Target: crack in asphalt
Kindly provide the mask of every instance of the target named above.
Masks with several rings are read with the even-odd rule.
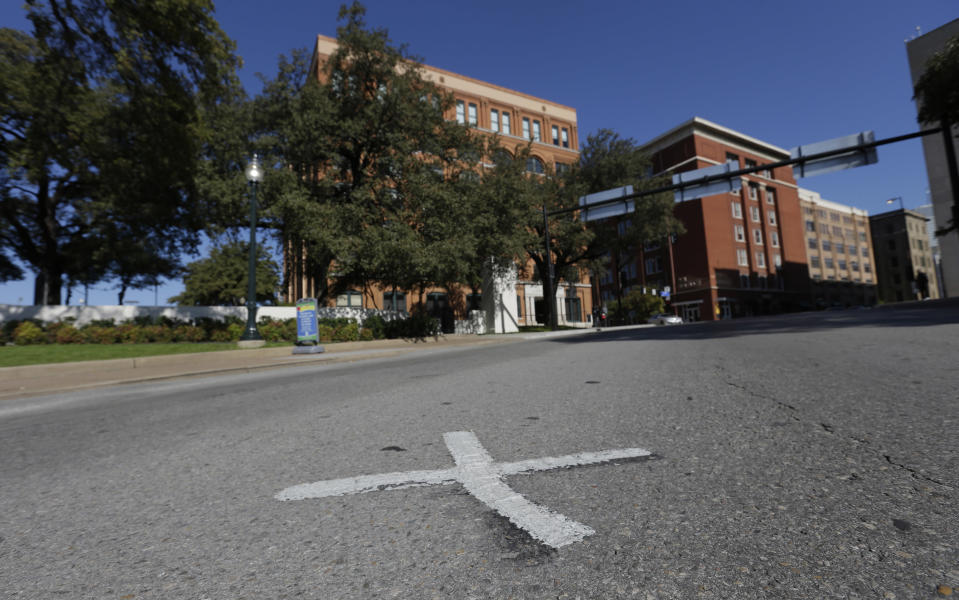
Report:
[[[924,480],[949,489],[956,489],[951,485],[925,474],[918,470],[907,465],[894,461],[890,454],[883,454],[872,448],[869,440],[846,434],[836,433],[834,426],[819,421],[818,426],[827,434],[849,440],[867,447],[871,453],[882,456],[888,464],[908,472],[913,478]],[[724,383],[753,397],[764,400],[773,402],[780,408],[787,411],[788,416],[797,422],[808,423],[808,421],[802,418],[800,412],[796,407],[770,396],[756,392],[743,385],[724,379]],[[718,367],[721,372],[723,367]]]

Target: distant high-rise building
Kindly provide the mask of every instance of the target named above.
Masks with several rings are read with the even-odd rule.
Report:
[[[906,208],[870,216],[870,225],[874,244],[879,296],[880,300],[887,303],[940,297],[934,262],[926,229],[927,219],[921,214]]]
[[[825,200],[816,192],[800,188],[798,192],[803,215],[803,225],[813,300],[818,308],[823,308],[835,306],[872,305],[876,303],[876,275],[874,271],[873,245],[870,230],[868,213],[863,210]]]

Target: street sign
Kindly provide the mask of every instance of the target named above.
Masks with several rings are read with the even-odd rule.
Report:
[[[706,178],[723,175],[739,169],[735,163],[728,162],[726,163],[675,174],[672,178],[673,185],[689,183],[690,184],[674,191],[674,201],[680,202],[717,194],[739,191],[742,185],[740,177],[731,178],[727,177],[705,182]],[[696,180],[704,180],[697,185]]]
[[[462,484],[466,491],[544,544],[557,548],[577,542],[594,533],[593,529],[530,501],[510,488],[502,479],[507,476],[540,471],[600,464],[620,464],[625,461],[652,458],[651,452],[641,448],[627,448],[511,462],[495,462],[472,431],[445,432],[444,440],[456,464],[453,468],[367,475],[295,485],[276,493],[275,499],[285,501],[311,499],[430,485]]]
[[[303,298],[298,301],[296,306],[297,312],[297,339],[293,354],[314,353],[322,352],[325,350],[319,345],[317,302],[315,298]]]
[[[798,159],[809,156],[848,149],[848,152],[822,158],[799,162],[793,166],[794,178],[808,177],[876,163],[878,159],[876,147],[862,148],[866,144],[871,144],[875,142],[875,136],[873,131],[865,131],[859,133],[792,148],[790,152],[791,158]]]
[[[581,222],[603,219],[622,215],[633,212],[635,208],[632,200],[602,206],[595,208],[589,208],[590,205],[611,200],[633,194],[633,188],[630,184],[623,187],[610,189],[580,197],[579,204],[583,208],[580,214]]]

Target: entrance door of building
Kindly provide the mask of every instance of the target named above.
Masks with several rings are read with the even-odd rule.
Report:
[[[684,322],[693,322],[701,320],[701,303],[696,303],[694,304],[685,304],[680,306],[681,312],[681,316]]]
[[[546,324],[545,306],[545,302],[542,297],[538,297],[534,299],[534,308],[535,320],[537,324]]]
[[[453,333],[455,328],[453,313],[449,303],[448,296],[444,293],[435,292],[427,294],[426,305],[426,312],[431,316],[439,320],[442,332],[447,333]]]

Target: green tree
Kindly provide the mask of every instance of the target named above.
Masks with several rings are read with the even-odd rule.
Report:
[[[946,129],[944,135],[952,136],[952,127],[959,124],[959,35],[950,39],[941,51],[930,57],[925,64],[925,69],[914,87],[915,99],[919,104],[918,119],[920,123],[932,123],[939,122]],[[937,236],[959,229],[959,200],[952,206],[952,216],[947,225],[937,231]]]
[[[941,51],[933,55],[927,60],[923,73],[917,81],[914,88],[914,98],[919,104],[918,120],[922,123],[932,123],[938,121],[944,121],[954,124],[959,124],[959,53],[959,35],[950,39]]]
[[[617,218],[584,224],[575,210],[582,195],[631,184],[636,192],[664,186],[662,178],[649,178],[650,161],[632,139],[624,139],[611,130],[603,129],[589,137],[581,150],[580,163],[567,173],[556,173],[533,162],[528,148],[520,149],[512,160],[497,161],[496,167],[487,179],[498,179],[497,186],[507,191],[522,214],[517,221],[523,225],[515,231],[513,241],[501,241],[500,247],[508,247],[518,241],[524,252],[534,263],[538,280],[547,271],[544,212],[568,211],[549,217],[550,250],[554,269],[553,285],[549,301],[544,303],[548,322],[555,303],[557,283],[561,281],[579,281],[583,269],[602,274],[605,270],[609,255],[614,252],[625,253],[642,241],[660,239],[671,233],[683,233],[682,224],[672,215],[673,200],[671,194],[656,194],[635,201],[635,212],[623,219],[627,226],[620,232]]]
[[[9,29],[0,29],[0,191],[0,252],[17,257],[36,274],[35,304],[59,304],[62,279],[75,280],[95,274],[139,277],[139,266],[151,262],[121,251],[147,239],[141,250],[153,254],[153,264],[175,267],[180,253],[196,248],[196,231],[202,226],[195,180],[200,141],[208,131],[198,109],[236,93],[234,45],[218,27],[210,0],[157,0],[145,3],[117,2],[113,0],[29,0],[26,5],[33,35]],[[92,247],[101,250],[78,262],[71,253]]]
[[[256,145],[279,168],[269,172],[262,187],[266,220],[276,229],[316,286],[322,299],[348,287],[365,286],[372,282],[408,289],[460,279],[469,269],[474,245],[467,223],[477,183],[469,177],[481,154],[480,141],[467,127],[444,119],[444,111],[451,106],[452,97],[423,78],[420,63],[391,41],[386,30],[368,28],[364,22],[365,8],[356,3],[341,9],[337,49],[322,66],[312,64],[306,52],[294,52],[290,59],[281,59],[278,77],[265,83],[263,94],[252,102],[257,120]]]
[[[180,305],[207,306],[243,306],[247,290],[249,247],[249,243],[233,241],[212,248],[209,257],[188,264],[184,269],[184,292],[167,300]],[[256,261],[256,299],[258,303],[276,303],[280,269],[264,247],[258,243]]]

